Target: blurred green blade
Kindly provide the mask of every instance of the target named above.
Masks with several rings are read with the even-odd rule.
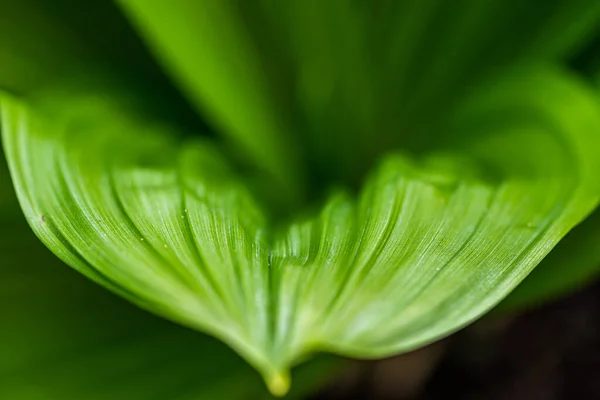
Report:
[[[554,0],[541,3],[534,1],[508,0],[474,2],[467,0],[449,1],[439,0],[410,0],[389,2],[386,15],[374,18],[375,46],[380,58],[381,102],[378,132],[383,132],[394,145],[426,150],[430,143],[436,140],[436,132],[431,125],[437,122],[435,116],[445,113],[449,105],[461,98],[465,91],[499,69],[525,61],[559,61],[569,57],[598,33],[600,26],[600,3],[594,0]],[[383,8],[374,4],[373,9]]]
[[[123,8],[136,24],[161,63],[167,67],[184,92],[214,119],[223,133],[242,143],[254,159],[285,180],[300,180],[293,171],[303,171],[297,159],[310,159],[313,169],[309,178],[350,182],[357,185],[367,169],[372,167],[380,153],[391,148],[425,149],[436,136],[431,123],[472,84],[498,68],[523,60],[561,60],[572,55],[598,31],[600,20],[600,3],[595,0],[551,0],[541,5],[534,1],[510,0],[473,1],[413,0],[362,2],[343,0],[225,0],[178,0],[174,2],[121,0]]]
[[[61,97],[50,94],[44,101],[26,103],[7,97],[2,100],[3,138],[16,189],[29,223],[40,239],[68,264],[144,308],[223,339],[262,373],[273,394],[284,394],[289,386],[288,369],[316,352],[325,351],[360,357],[382,357],[413,349],[456,330],[486,312],[510,292],[572,227],[582,220],[597,204],[600,186],[595,173],[600,169],[600,108],[592,90],[565,73],[543,68],[518,69],[475,90],[444,126],[436,151],[417,157],[400,154],[387,157],[371,175],[356,199],[342,192],[333,193],[320,211],[275,228],[268,224],[266,214],[214,146],[205,142],[173,143],[166,132],[105,94]]]
[[[300,163],[300,150],[294,134],[295,128],[289,120],[289,107],[278,103],[256,47],[249,36],[234,0],[177,0],[166,2],[159,0],[123,0],[119,1],[147,39],[161,63],[170,70],[181,89],[198,107],[200,111],[206,110],[208,117],[214,121],[220,134],[228,135],[234,144],[241,147],[254,164],[264,169],[274,177],[276,184],[290,192],[289,199],[302,195],[303,173]]]

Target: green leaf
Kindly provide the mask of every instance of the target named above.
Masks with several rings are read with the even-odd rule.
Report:
[[[262,373],[273,394],[284,394],[289,384],[288,369],[317,352],[330,352],[356,357],[383,357],[416,348],[459,329],[489,310],[513,289],[573,226],[597,206],[600,184],[595,173],[600,170],[600,107],[592,90],[561,71],[527,67],[478,88],[441,128],[436,148],[423,155],[398,154],[385,157],[355,198],[341,190],[333,192],[320,211],[296,216],[291,223],[271,223],[266,212],[227,165],[214,146],[204,142],[175,143],[155,123],[137,117],[122,103],[108,101],[108,94],[62,97],[51,93],[46,99],[27,103],[7,96],[2,101],[3,139],[17,193],[30,225],[43,242],[69,265],[144,308],[219,338],[233,348]]]
[[[276,184],[287,191],[288,201],[292,202],[302,195],[303,186],[298,143],[286,105],[277,103],[264,70],[255,44],[251,41],[233,0],[177,0],[167,3],[160,0],[122,0],[121,4],[148,39],[158,58],[171,72],[181,89],[214,123],[222,134],[229,135],[234,145],[240,146],[253,163],[261,167],[273,177]]]
[[[398,146],[417,148],[426,148],[432,140],[436,140],[435,131],[430,129],[436,119],[429,116],[441,114],[469,88],[500,69],[527,60],[543,61],[564,59],[572,54],[597,33],[600,19],[600,3],[594,0],[550,0],[541,5],[537,1],[505,0],[475,2],[467,0],[444,1],[440,0],[420,0],[373,2],[372,30],[375,34],[371,41],[376,54],[371,57],[377,61],[375,74],[380,77],[380,115],[376,120],[379,124],[375,130],[389,136],[388,140]]]
[[[86,399],[143,400],[159,398],[183,400],[204,399],[271,399],[257,374],[232,351],[215,340],[147,313],[118,298],[66,267],[33,236],[18,207],[7,171],[0,156],[0,258],[0,314],[3,318],[0,335],[0,398],[36,400],[59,399],[69,400]],[[320,359],[295,372],[296,379],[300,382],[292,393],[292,398],[300,398],[323,382],[340,363],[329,359]]]
[[[568,57],[595,33],[600,19],[600,3],[593,0],[555,0],[544,2],[543,6],[534,1],[507,0],[474,2],[467,0],[451,1],[392,1],[387,17],[391,22],[379,25],[390,27],[380,39],[381,49],[384,59],[382,63],[382,103],[377,131],[388,132],[391,142],[406,148],[425,150],[437,137],[434,127],[437,122],[436,116],[445,114],[449,105],[461,99],[465,92],[500,69],[526,61],[556,61]]]

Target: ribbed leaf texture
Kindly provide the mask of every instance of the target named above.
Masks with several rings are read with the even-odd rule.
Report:
[[[2,259],[0,266],[0,314],[3,318],[0,333],[0,398],[36,400],[60,399],[113,400],[144,400],[162,398],[178,400],[218,399],[247,400],[271,399],[259,376],[230,349],[215,340],[141,310],[86,279],[63,264],[35,238],[21,215],[4,162],[0,155],[0,252]],[[290,394],[292,398],[301,398],[331,376],[340,361],[323,358],[307,364],[293,374],[300,383]]]
[[[594,173],[600,169],[600,109],[595,95],[582,84],[560,71],[533,68],[511,73],[477,89],[443,126],[439,142],[427,155],[390,154],[372,173],[356,196],[340,191],[332,193],[321,209],[284,224],[274,222],[211,144],[198,141],[175,143],[167,131],[145,118],[136,119],[127,102],[109,101],[107,93],[64,96],[54,93],[29,102],[6,96],[2,98],[2,137],[17,193],[28,220],[38,237],[66,263],[141,307],[222,339],[261,372],[273,394],[283,394],[289,389],[288,369],[318,351],[358,357],[381,357],[416,348],[460,328],[491,308],[516,286],[574,225],[583,219],[597,203],[600,183]]]

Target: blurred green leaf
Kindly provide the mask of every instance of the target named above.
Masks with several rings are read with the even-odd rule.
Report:
[[[183,91],[214,118],[225,133],[238,141],[259,161],[289,177],[306,168],[291,161],[309,159],[313,179],[351,181],[356,184],[382,153],[393,148],[425,149],[437,136],[432,126],[468,87],[497,69],[525,60],[561,60],[572,55],[596,33],[600,24],[600,3],[595,0],[556,0],[544,2],[512,0],[474,2],[469,0],[412,0],[364,2],[345,0],[224,0],[178,0],[166,3],[159,0],[120,0],[123,7],[137,24],[158,58],[173,74]]]
[[[436,129],[439,118],[470,89],[505,67],[533,61],[559,61],[573,54],[596,34],[600,25],[600,3],[594,0],[553,0],[542,3],[535,1],[507,0],[474,2],[467,0],[448,1],[440,0],[392,0],[383,2],[372,2],[375,12],[373,18],[373,47],[378,53],[371,57],[377,62],[375,75],[380,77],[378,98],[382,103],[379,108],[378,126],[370,131],[380,134],[383,150],[392,146],[417,150],[426,149],[438,139],[439,133]]]
[[[542,68],[515,71],[476,89],[446,124],[435,147],[425,157],[389,156],[371,175],[356,199],[342,191],[332,194],[320,212],[296,217],[292,223],[271,225],[268,214],[229,167],[214,146],[205,142],[174,143],[166,129],[136,115],[125,103],[109,100],[107,93],[66,96],[51,93],[28,103],[6,96],[2,99],[3,139],[17,192],[30,225],[41,240],[69,265],[144,308],[223,339],[262,373],[273,393],[284,394],[289,384],[288,369],[318,351],[361,357],[381,357],[416,348],[460,328],[486,312],[514,288],[573,226],[583,219],[597,204],[600,187],[595,171],[600,170],[600,145],[596,139],[600,126],[600,110],[596,94],[566,73]]]
[[[250,38],[233,0],[177,0],[166,2],[159,0],[122,0],[121,4],[148,39],[159,60],[168,68],[184,93],[198,106],[200,111],[206,110],[209,118],[213,120],[220,133],[229,137],[234,144],[242,148],[254,164],[262,168],[274,178],[274,184],[285,190],[279,192],[294,204],[305,191],[300,143],[297,138],[286,104],[278,104],[272,96],[273,89],[270,85],[254,42]]]

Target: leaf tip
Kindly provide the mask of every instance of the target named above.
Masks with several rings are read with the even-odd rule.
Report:
[[[278,372],[273,375],[267,379],[266,383],[269,390],[273,396],[278,397],[282,397],[286,395],[290,389],[291,381],[289,373],[285,372]]]

